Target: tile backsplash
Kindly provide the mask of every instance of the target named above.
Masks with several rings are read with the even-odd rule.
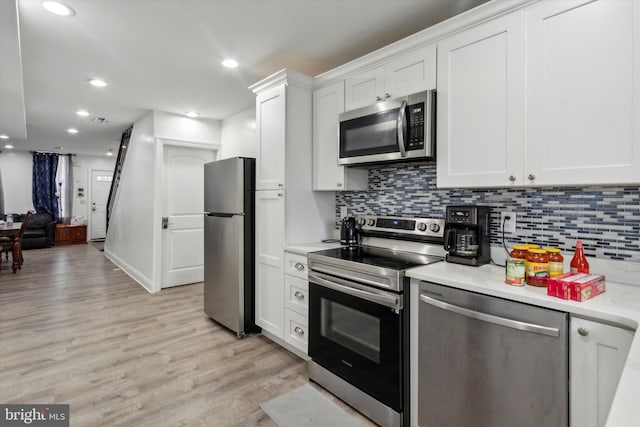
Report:
[[[349,215],[365,214],[426,217],[444,217],[446,205],[465,204],[482,204],[492,206],[491,225],[492,245],[502,245],[500,211],[516,211],[516,233],[505,233],[506,244],[510,248],[513,244],[527,242],[561,248],[566,257],[574,252],[576,239],[581,239],[585,245],[585,251],[588,256],[606,259],[640,262],[640,186],[523,188],[519,189],[437,189],[435,164],[418,165],[407,164],[369,169],[369,191],[341,192],[336,193],[336,216],[339,220],[340,207],[347,206]]]

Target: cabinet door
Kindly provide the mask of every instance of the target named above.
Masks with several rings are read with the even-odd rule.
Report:
[[[284,338],[284,267],[283,263],[285,238],[285,200],[284,191],[256,191],[256,299],[255,303],[256,311],[256,324],[272,334],[280,338]]]
[[[385,66],[385,93],[388,93],[393,98],[407,95],[418,92],[436,88],[436,45],[432,44],[411,51],[394,60]]]
[[[437,186],[442,187],[479,187],[523,184],[524,87],[523,40],[523,18],[521,12],[516,12],[470,29],[445,39],[438,43],[437,79],[438,101],[437,136]]]
[[[538,3],[526,11],[527,45],[527,86],[526,176],[533,178],[529,183],[543,185],[628,183],[640,181],[640,45],[639,29],[640,3],[629,1],[602,1],[551,1]]]
[[[570,392],[571,400],[570,404],[571,412],[570,419],[572,427],[597,427],[604,426],[633,337],[633,332],[625,329],[579,318],[572,316],[570,330]]]
[[[286,89],[285,84],[262,92],[256,96],[256,127],[258,142],[258,155],[256,161],[256,190],[284,189],[285,175],[286,97]]]
[[[384,99],[385,67],[381,66],[345,80],[345,110],[350,110],[371,105]]]
[[[346,168],[338,165],[339,149],[339,114],[344,111],[344,82],[339,82],[328,87],[315,91],[313,95],[313,189],[334,191],[349,190],[367,190],[367,171],[363,169]]]

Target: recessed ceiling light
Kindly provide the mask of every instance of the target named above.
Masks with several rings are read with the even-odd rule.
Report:
[[[61,146],[55,146],[54,149],[57,150],[63,150],[63,147]]]
[[[186,113],[186,117],[187,116],[191,118],[195,118],[199,117],[200,114],[197,112],[194,111],[190,111]]]
[[[85,110],[79,110],[75,113],[79,116],[85,117],[89,116],[89,112]]]
[[[227,68],[232,68],[230,69],[236,68],[240,65],[238,63],[236,60],[229,58],[222,61],[222,65]]]
[[[92,86],[99,87],[103,87],[107,86],[107,83],[104,81],[100,79],[90,79],[89,82]]]
[[[73,9],[66,5],[55,1],[43,1],[42,4],[43,8],[52,13],[59,16],[64,16],[66,17],[73,16],[75,13]]]
[[[14,147],[14,146],[10,144],[6,144],[4,147],[4,148],[9,149],[13,149]]]
[[[77,134],[78,132],[78,130],[74,128],[71,128],[67,129],[67,132],[71,134]]]
[[[112,149],[109,149],[106,154],[108,156],[113,156],[113,152]]]
[[[5,134],[0,134],[0,139],[6,140],[9,139],[9,136]]]

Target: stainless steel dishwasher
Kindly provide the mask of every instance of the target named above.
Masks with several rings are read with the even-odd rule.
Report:
[[[418,422],[420,427],[486,427],[517,426],[521,427],[568,426],[569,411],[568,372],[568,314],[421,281],[419,299],[418,395]]]

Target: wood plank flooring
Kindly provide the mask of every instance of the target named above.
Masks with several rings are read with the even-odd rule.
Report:
[[[12,275],[9,261],[0,262],[0,403],[70,403],[70,426],[275,426],[260,408],[260,404],[308,382],[305,362],[259,334],[240,340],[207,317],[202,311],[203,285],[199,284],[166,289],[156,294],[150,294],[105,258],[103,252],[88,244],[25,251],[23,269]],[[373,425],[346,405],[325,393],[365,425]]]

